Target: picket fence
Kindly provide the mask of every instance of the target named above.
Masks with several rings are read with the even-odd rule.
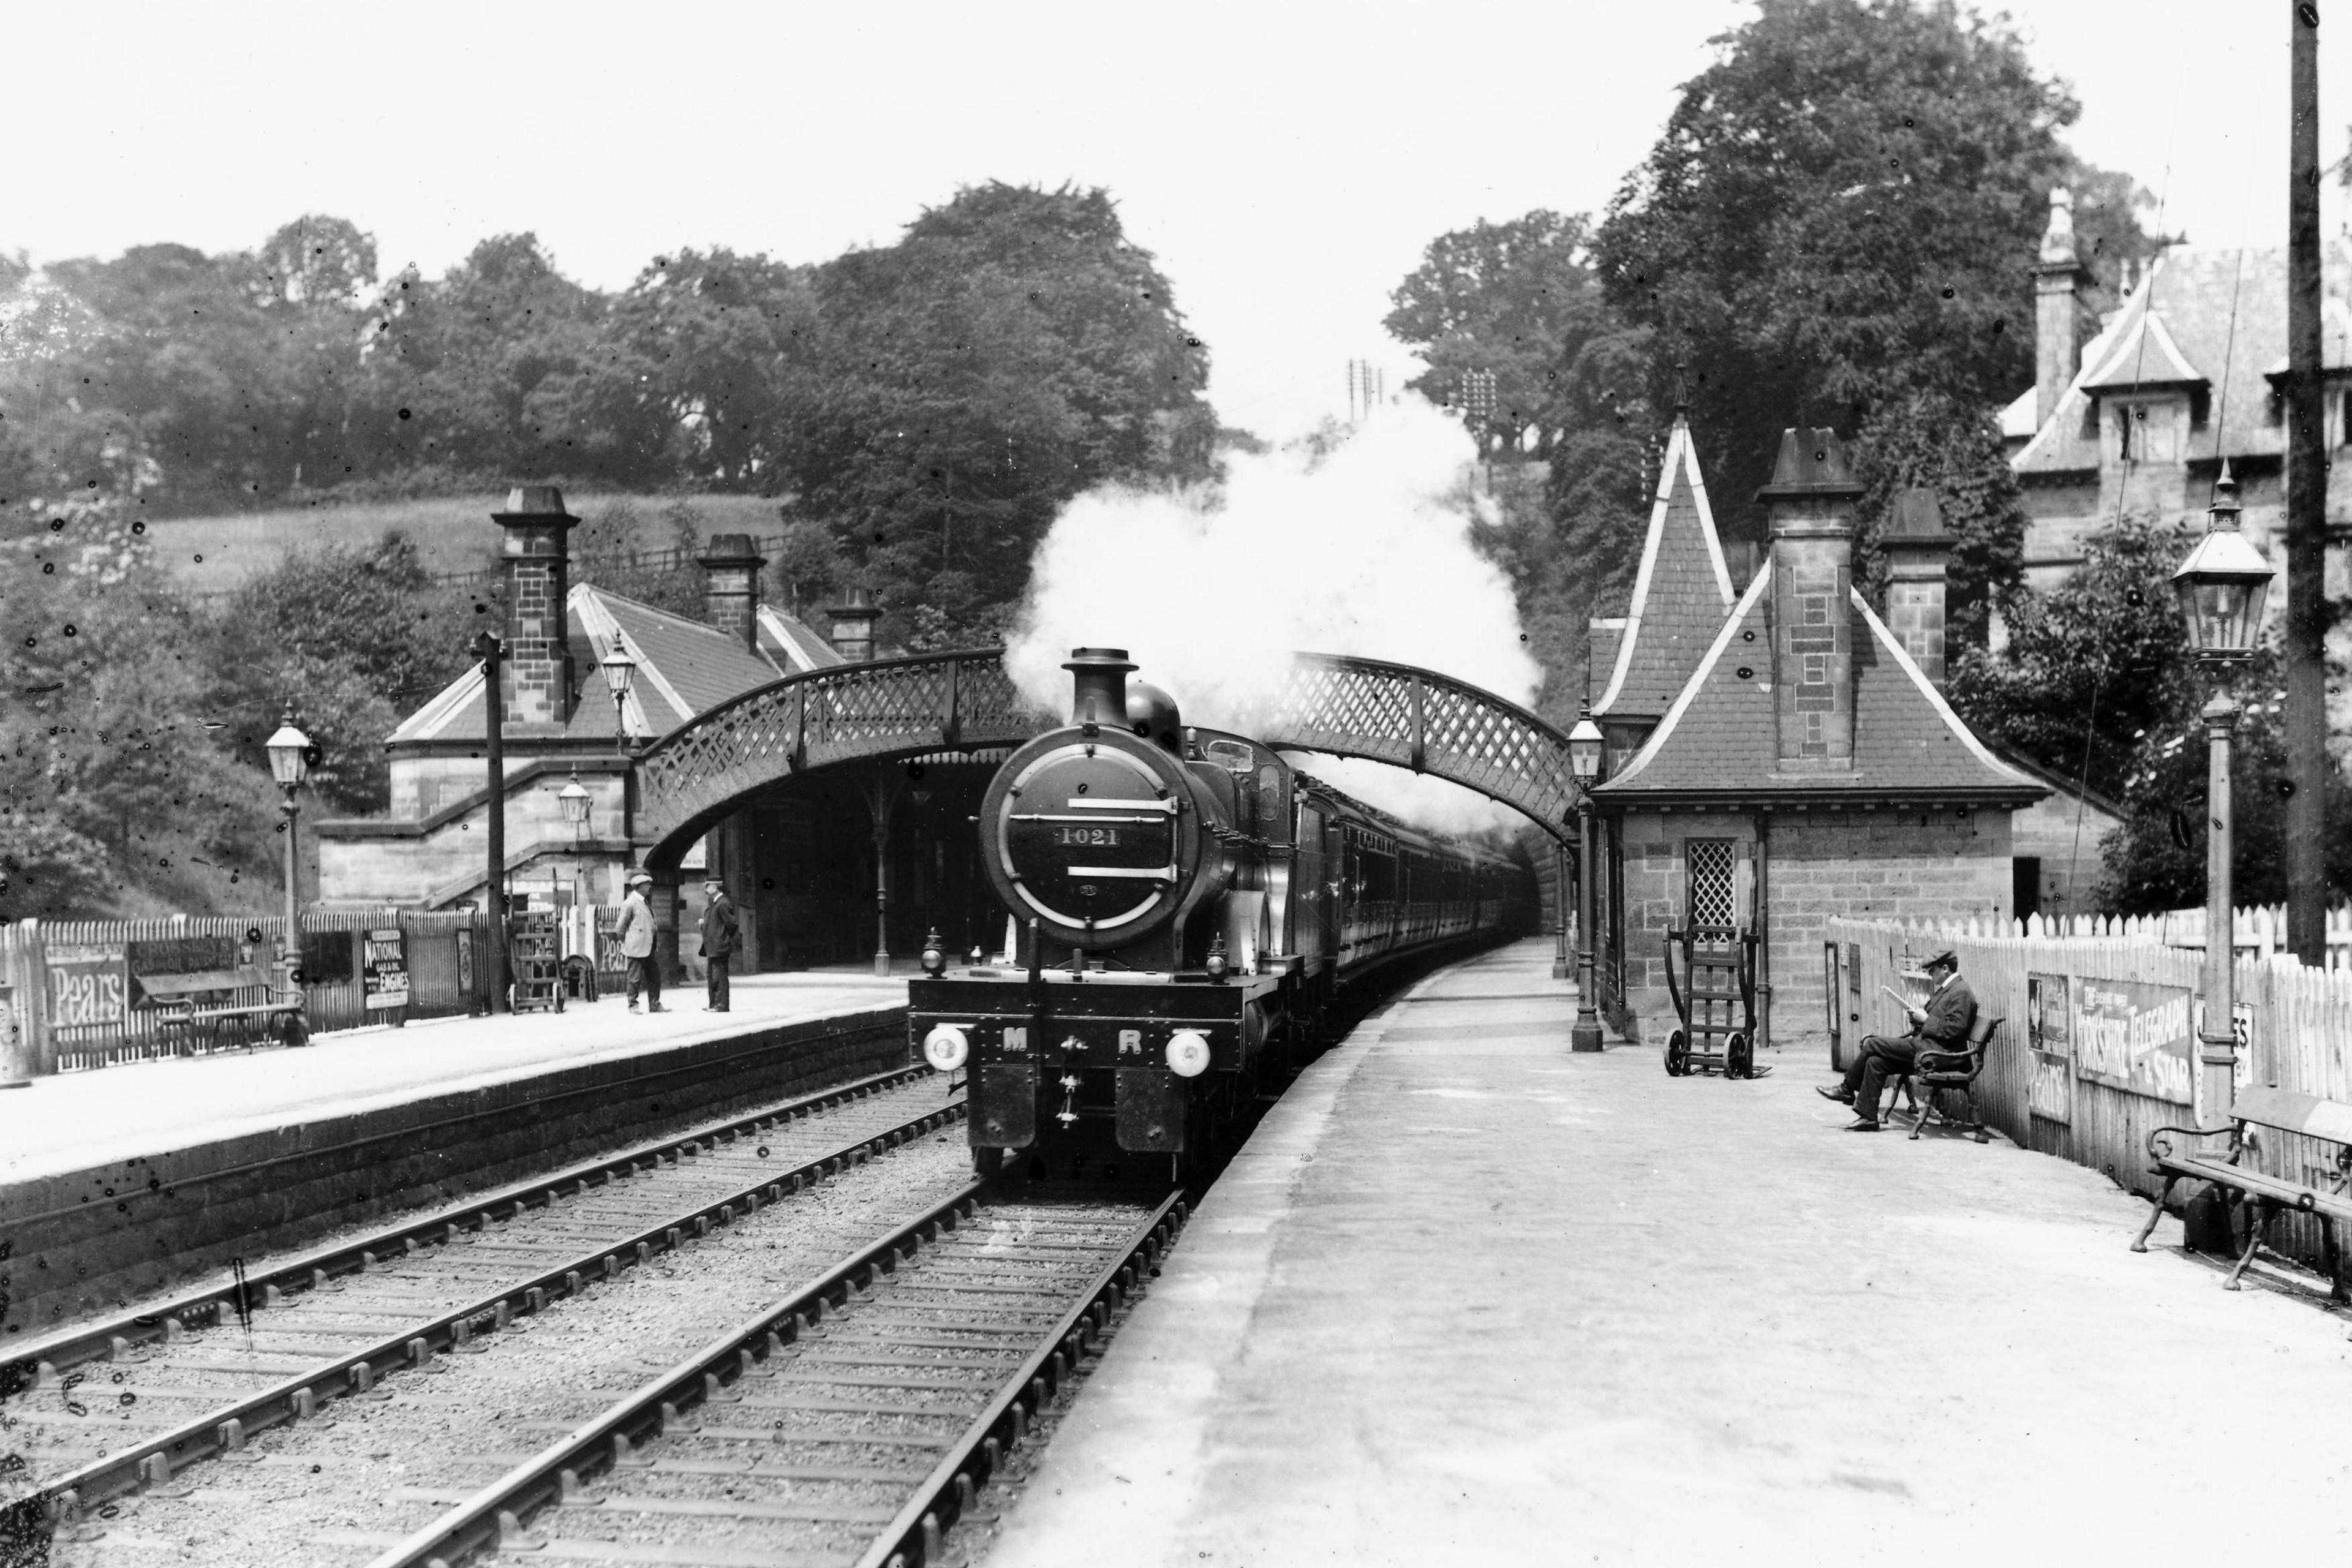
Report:
[[[2019,1144],[2100,1171],[2129,1189],[2153,1199],[2161,1183],[2149,1173],[2148,1135],[2160,1127],[2213,1125],[2221,1119],[2157,1092],[2134,1071],[2134,1089],[2092,1076],[2080,1022],[2095,991],[2116,1014],[2146,1008],[2151,1024],[2168,1001],[2164,1026],[2116,1031],[2152,1079],[2167,1046],[2194,1080],[2196,1023],[2202,1005],[2202,947],[2179,941],[2181,927],[2156,916],[2097,933],[2025,934],[2011,921],[1899,922],[1832,920],[1828,934],[1842,984],[1831,1025],[1848,1060],[1864,1033],[1900,1034],[1905,1020],[1881,986],[1919,999],[1926,994],[1918,965],[1941,947],[1953,949],[1983,1013],[2006,1020],[1979,1082],[1979,1103],[1990,1122]],[[2238,1078],[2352,1103],[2352,969],[2305,967],[2285,957],[2249,956],[2242,910],[2233,985],[2242,1045]],[[2302,1181],[2322,1180],[2332,1168],[2335,1148],[2296,1136],[2266,1132],[2252,1159],[2264,1170]],[[2281,1248],[2315,1266],[2324,1258],[2316,1221],[2291,1215],[2276,1228]],[[2046,1012],[2040,1027],[2031,1012],[2036,995]]]
[[[2206,942],[2207,911],[2200,908],[2138,916],[2089,915],[2046,917],[2038,914],[2019,921],[1974,917],[1953,927],[1968,934],[2061,938],[2119,938],[2203,951]],[[2233,952],[2242,958],[2250,956],[2265,963],[2288,950],[2285,906],[2242,906],[2233,910]],[[2325,924],[2326,969],[2352,969],[2352,904],[2326,910]]]
[[[244,1043],[233,1031],[215,1037],[158,1028],[159,1013],[141,985],[141,977],[249,967],[268,973],[282,961],[284,920],[276,916],[176,916],[131,921],[20,921],[0,929],[0,1081],[234,1048]],[[488,1011],[490,983],[484,918],[478,911],[438,912],[383,909],[307,911],[299,917],[299,961],[307,1024],[312,1033]],[[562,910],[561,952],[567,959],[588,953],[601,983],[610,984],[625,967],[611,933],[617,909],[581,904]],[[397,1009],[367,1007],[366,933],[397,929],[407,977],[407,1002]],[[264,1001],[267,988],[253,985],[228,994],[233,1004]]]

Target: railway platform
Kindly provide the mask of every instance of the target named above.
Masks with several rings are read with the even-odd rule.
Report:
[[[1438,972],[1385,1007],[1303,1075],[1215,1185],[998,1528],[988,1568],[1082,1568],[1117,1542],[1122,1562],[1199,1568],[1488,1562],[1626,1563],[2189,1560],[2296,1561],[2341,1556],[2352,1536],[2352,1359],[2343,1318],[2270,1290],[2224,1291],[2219,1271],[2177,1252],[2126,1250],[2146,1205],[2095,1173],[2000,1142],[1844,1132],[1850,1113],[1811,1092],[1829,1074],[1814,1051],[1765,1052],[1761,1079],[1668,1079],[1654,1047],[1571,1055],[1572,994],[1549,978],[1549,947],[1528,942]]]
[[[734,981],[732,1012],[706,1014],[698,984],[667,992],[664,1015],[630,1014],[619,996],[571,1005],[562,1013],[434,1019],[320,1035],[300,1049],[269,1046],[38,1078],[26,1089],[0,1095],[0,1202],[14,1184],[263,1131],[376,1110],[419,1098],[515,1084],[550,1072],[626,1059],[762,1027],[905,1004],[905,979],[831,970],[742,977]]]
[[[247,1258],[416,1206],[442,1203],[753,1103],[887,1068],[905,1061],[905,980],[835,971],[743,977],[728,1015],[703,1012],[699,987],[680,988],[665,1014],[631,1014],[617,995],[554,1013],[434,1020],[320,1035],[308,1046],[175,1058],[43,1078],[0,1099],[0,1344],[199,1279]]]

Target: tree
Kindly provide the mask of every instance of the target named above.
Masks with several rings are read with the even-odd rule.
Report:
[[[207,703],[202,643],[155,566],[121,495],[104,489],[48,504],[43,531],[7,545],[9,571],[1,591],[12,635],[0,648],[0,862],[10,865],[6,912],[58,917],[223,907],[241,900],[231,889],[246,878],[263,894],[275,876],[274,809],[260,744],[268,731]]]
[[[533,234],[500,235],[483,241],[439,283],[429,284],[411,270],[390,280],[383,293],[367,355],[365,433],[373,467],[442,467],[466,473],[502,476],[581,476],[625,485],[657,483],[663,473],[667,426],[643,389],[651,373],[609,330],[607,301],[562,276]]]
[[[2125,824],[2105,847],[2099,901],[2111,911],[2141,913],[2202,904],[2205,883],[2206,740],[2200,713],[2212,685],[2189,657],[2169,578],[2186,547],[2180,532],[2134,515],[2092,543],[2084,565],[2049,593],[2021,590],[2010,601],[2010,646],[1998,655],[1978,647],[1961,649],[1952,667],[1951,700],[1979,734],[2124,805]],[[2276,901],[2284,889],[2286,789],[2278,658],[2268,651],[2231,673],[2228,682],[2246,709],[2233,747],[2233,888],[2240,903]],[[2330,822],[2347,826],[2322,847],[2332,888],[2352,888],[2352,818],[2336,809],[2346,790],[2340,778],[2331,781]]]
[[[243,584],[223,602],[207,626],[205,711],[237,716],[239,732],[267,719],[271,729],[283,703],[298,700],[299,724],[321,750],[307,783],[333,809],[352,812],[382,810],[388,803],[381,745],[400,720],[456,678],[468,658],[463,645],[473,628],[461,605],[433,588],[415,544],[394,531],[376,542],[298,552]]]
[[[1694,421],[1706,434],[1701,454],[1728,522],[1769,473],[1782,427],[1801,424],[1834,426],[1885,458],[1883,485],[1919,473],[1971,493],[1959,522],[1982,531],[2014,531],[2019,521],[1987,466],[2000,456],[1978,426],[2032,380],[2032,314],[2022,272],[2042,231],[2052,185],[2098,180],[2057,141],[2078,110],[2062,85],[2037,76],[2010,25],[1964,12],[1951,0],[1760,0],[1758,18],[1716,38],[1719,59],[1686,84],[1664,135],[1618,190],[1592,246],[1610,299],[1633,321],[1655,329],[1664,359],[1687,360]],[[2008,546],[1978,536],[1956,561],[1956,598],[1969,606],[2011,586]],[[2120,242],[2137,232],[2129,202],[2115,202],[2103,184],[2098,221]],[[1958,421],[1948,441],[1922,440],[1935,420]],[[1652,364],[1653,397],[1663,394],[1669,370]]]
[[[919,605],[923,640],[965,641],[995,636],[1025,584],[1029,556],[1063,502],[1096,484],[1206,477],[1215,426],[1202,395],[1207,363],[1149,255],[1128,241],[1106,192],[987,184],[922,214],[893,247],[848,253],[816,270],[814,350],[791,379],[774,446],[803,514],[822,520],[838,540],[847,565],[879,591],[885,640],[905,642],[917,634]]]
[[[719,248],[705,253],[686,249],[656,259],[614,304],[614,329],[647,373],[647,393],[671,421],[681,458],[688,470],[719,485],[747,489],[772,482],[782,456],[772,445],[779,431],[783,384],[790,364],[808,352],[816,309],[808,270]]]
[[[1532,433],[1532,456],[1548,457],[1563,429],[1562,380],[1585,343],[1622,325],[1609,308],[1589,262],[1589,219],[1539,209],[1507,223],[1476,222],[1471,228],[1442,235],[1429,244],[1421,266],[1395,289],[1385,330],[1423,358],[1430,368],[1408,384],[1435,405],[1462,404],[1468,374],[1486,371],[1495,377],[1495,411],[1477,433],[1483,446],[1517,451]]]

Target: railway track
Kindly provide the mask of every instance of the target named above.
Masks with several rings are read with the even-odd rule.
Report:
[[[987,1184],[974,1184],[865,1247],[648,1381],[370,1560],[368,1568],[442,1568],[526,1552],[537,1560],[695,1564],[716,1568],[782,1563],[864,1568],[913,1568],[940,1561],[944,1538],[1147,1275],[1186,1216],[1181,1193],[1150,1202],[1092,1197],[991,1202]],[[416,1501],[438,1499],[429,1489],[410,1489]]]
[[[317,1417],[339,1398],[378,1395],[386,1377],[480,1347],[484,1337],[588,1289],[960,1117],[961,1100],[943,1100],[928,1068],[878,1075],[640,1145],[280,1262],[257,1274],[35,1340],[0,1373],[0,1542],[59,1527],[70,1538],[121,1494],[173,1488],[180,1471],[208,1458],[238,1455],[258,1433]]]

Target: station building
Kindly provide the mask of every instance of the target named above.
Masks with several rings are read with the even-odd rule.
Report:
[[[509,889],[567,903],[615,904],[651,842],[635,820],[636,758],[649,742],[783,677],[873,659],[876,609],[861,591],[833,611],[830,638],[761,598],[761,560],[744,535],[714,535],[701,556],[706,615],[698,622],[570,578],[570,517],[552,487],[521,487],[492,519],[501,528],[506,874]],[[984,751],[887,764],[847,764],[796,776],[741,805],[658,879],[653,903],[668,966],[690,973],[704,873],[719,876],[740,910],[745,945],[738,973],[806,967],[916,952],[934,925],[958,949],[988,939],[990,898],[967,823],[999,755]],[[327,907],[477,907],[488,879],[484,667],[477,663],[404,721],[385,741],[391,799],[385,816],[319,823],[319,900]],[[635,664],[618,707],[601,670],[616,651]],[[585,823],[569,821],[560,797],[574,783],[591,800]]]
[[[1911,491],[1880,538],[1893,563],[1885,618],[1853,588],[1853,545],[1859,496],[1838,438],[1828,429],[1787,431],[1771,481],[1757,497],[1768,510],[1769,541],[1747,582],[1737,582],[1713,521],[1687,420],[1676,416],[1626,614],[1591,623],[1592,715],[1606,738],[1605,780],[1593,792],[1599,821],[1596,940],[1618,1026],[1657,1040],[1675,1019],[1664,968],[1666,931],[1696,923],[1749,927],[1759,935],[1759,981],[1769,989],[1769,1037],[1785,1045],[1824,1030],[1824,940],[1830,917],[2011,917],[2021,900],[2021,822],[2032,824],[2031,847],[2047,853],[2059,836],[2032,817],[2058,794],[2047,781],[1987,747],[1945,700],[1946,565],[1950,549],[1931,495]],[[2091,874],[2075,860],[2053,868],[2061,886],[2095,883],[2096,837],[2082,846]],[[2025,868],[2040,898],[2044,858]]]
[[[2091,542],[2125,518],[2181,530],[2184,542],[2202,531],[2214,485],[2225,458],[2240,488],[2242,531],[2282,575],[2271,601],[2274,615],[2285,602],[2284,505],[2286,489],[2287,254],[2284,247],[2226,248],[2173,246],[2124,276],[2121,303],[2103,312],[2093,309],[2092,277],[2077,249],[2070,192],[2053,191],[2048,223],[2034,262],[2036,380],[2000,412],[2000,427],[2028,516],[2022,563],[2030,586],[2052,588],[2082,563]],[[2352,250],[2331,239],[2323,251],[2322,353],[2326,448],[2331,455],[2347,446],[2352,359]],[[2330,462],[2326,512],[2332,546],[2352,533],[2352,461]],[[2330,554],[2330,592],[2352,589],[2340,557]],[[2352,654],[2352,636],[2339,633],[2335,656]]]

